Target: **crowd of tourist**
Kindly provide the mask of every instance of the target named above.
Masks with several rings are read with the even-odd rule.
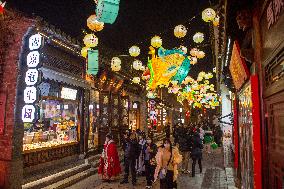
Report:
[[[124,173],[123,180],[119,183],[124,184],[129,183],[129,177],[131,173],[131,181],[134,186],[137,184],[137,176],[144,176],[146,180],[147,184],[146,188],[151,188],[159,180],[161,189],[172,189],[177,188],[177,180],[179,172],[183,174],[190,174],[194,178],[196,174],[195,167],[197,162],[199,166],[199,172],[202,173],[202,156],[203,148],[207,153],[211,153],[211,147],[204,142],[206,137],[210,136],[214,136],[216,143],[221,146],[222,131],[220,127],[208,124],[210,122],[203,121],[202,123],[185,125],[180,123],[174,126],[172,132],[170,127],[168,124],[165,128],[166,137],[163,141],[163,143],[157,146],[153,141],[152,137],[145,134],[139,130],[135,131],[126,131],[123,136],[122,145],[123,155]],[[109,181],[120,174],[122,169],[121,168],[119,160],[118,151],[111,134],[107,134],[103,152],[100,160],[99,173],[105,181]],[[189,164],[191,158],[191,170],[189,170]]]

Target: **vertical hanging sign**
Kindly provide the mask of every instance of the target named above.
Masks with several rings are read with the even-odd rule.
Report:
[[[35,104],[37,101],[39,96],[37,86],[40,82],[41,77],[40,71],[39,73],[38,68],[40,64],[40,55],[39,50],[41,47],[43,43],[43,39],[41,35],[39,34],[33,34],[29,39],[29,53],[27,54],[26,61],[27,70],[25,74],[25,80],[24,99],[25,104],[22,110],[22,121],[25,123],[31,123],[35,121],[37,117],[36,105]]]

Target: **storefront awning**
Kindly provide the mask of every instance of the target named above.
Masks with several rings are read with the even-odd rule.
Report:
[[[88,84],[88,82],[80,78],[77,78],[73,76],[67,75],[69,74],[61,73],[59,72],[48,68],[42,67],[39,70],[42,72],[43,76],[43,78],[48,79],[54,80],[56,81],[65,83],[69,85],[80,87],[88,89],[92,87]]]

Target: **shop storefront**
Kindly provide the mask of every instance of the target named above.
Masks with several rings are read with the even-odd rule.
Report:
[[[78,158],[79,154],[84,152],[86,147],[84,136],[86,111],[85,108],[86,104],[85,97],[90,87],[87,82],[83,79],[84,73],[84,61],[80,56],[74,44],[70,43],[68,47],[62,43],[68,43],[57,34],[57,38],[51,37],[53,33],[48,27],[41,25],[29,31],[24,44],[20,60],[21,64],[19,71],[17,86],[18,95],[16,105],[16,124],[22,128],[23,135],[23,165],[26,171],[45,169],[45,164],[52,161],[56,164],[60,164],[64,162],[66,157],[74,156],[74,162]]]

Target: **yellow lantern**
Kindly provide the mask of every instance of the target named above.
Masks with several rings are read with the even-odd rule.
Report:
[[[115,65],[111,65],[111,67],[112,71],[117,72],[121,70],[121,65],[119,64],[113,64]]]
[[[190,52],[191,56],[196,57],[199,51],[197,48],[194,48],[190,50]]]
[[[174,30],[174,34],[177,38],[181,38],[185,37],[186,33],[187,35],[187,30],[185,26],[181,25],[177,25],[179,26],[176,26]]]
[[[218,25],[219,27],[219,23],[220,17],[218,15],[214,18],[213,23],[213,25],[217,27]]]
[[[203,10],[202,15],[202,19],[206,22],[208,22],[213,21],[213,20],[216,16],[216,12],[211,8],[206,8],[208,9]]]
[[[151,40],[151,45],[156,48],[158,48],[162,46],[162,39],[158,36],[154,36]]]
[[[140,70],[142,65],[142,62],[139,60],[135,60],[133,63],[133,68],[136,70]]]
[[[90,47],[83,47],[81,50],[81,54],[85,59],[87,57],[88,51],[88,50],[92,50],[91,49]]]
[[[116,57],[113,57],[111,61],[111,67],[112,71],[116,71],[114,72],[120,71],[121,67],[121,62],[120,58]]]
[[[196,55],[197,58],[200,59],[204,58],[205,57],[205,53],[202,51],[198,51]]]
[[[203,42],[204,38],[204,34],[200,32],[198,32],[193,36],[193,40],[195,43],[199,43]]]
[[[98,44],[98,38],[93,34],[88,34],[84,37],[83,41],[87,48],[88,47],[96,47]]]
[[[95,14],[90,16],[89,17],[87,20],[87,26],[88,26],[90,30],[95,31],[100,31],[104,28],[104,24],[103,22],[99,22],[97,19],[96,15]]]
[[[129,50],[129,54],[134,57],[137,57],[140,53],[140,48],[137,46],[132,46]]]
[[[132,79],[133,83],[137,83],[136,84],[140,83],[140,77],[135,77]]]

